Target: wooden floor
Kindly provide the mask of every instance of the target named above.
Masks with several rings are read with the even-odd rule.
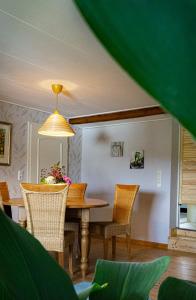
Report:
[[[127,254],[126,245],[123,241],[117,243],[117,253],[116,260],[121,261],[136,261],[138,262],[152,260],[161,256],[165,255],[169,255],[171,258],[171,262],[168,270],[161,279],[159,283],[155,286],[151,292],[151,299],[153,300],[157,299],[157,294],[159,287],[161,281],[168,276],[172,276],[188,280],[195,281],[196,283],[196,254],[166,250],[159,249],[141,246],[135,246],[137,245],[132,246],[131,257],[129,258]],[[89,258],[90,260],[89,274],[87,276],[86,280],[91,281],[93,276],[96,259],[103,258],[103,248],[101,240],[92,240],[90,256]],[[79,267],[79,262],[75,261],[74,266],[75,264],[75,271],[73,279],[74,282],[82,281],[81,274],[77,271]]]

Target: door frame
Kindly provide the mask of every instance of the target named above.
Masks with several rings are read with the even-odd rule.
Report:
[[[28,121],[27,126],[27,177],[26,175],[27,182],[31,182],[31,135],[32,129],[31,131],[32,126],[32,122]]]

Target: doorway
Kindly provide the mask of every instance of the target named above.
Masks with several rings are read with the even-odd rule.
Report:
[[[38,129],[40,128],[41,124],[36,123],[28,122],[28,126],[27,161],[27,181],[34,183],[39,183],[41,178],[41,173],[42,169],[46,169],[49,171],[51,166],[59,162],[60,162],[60,166],[65,166],[65,172],[68,173],[68,139],[65,137],[61,138],[57,137],[52,137],[40,135],[38,133]]]

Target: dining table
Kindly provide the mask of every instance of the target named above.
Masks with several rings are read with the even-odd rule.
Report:
[[[80,218],[80,225],[81,247],[81,256],[80,267],[83,279],[85,278],[88,271],[88,264],[89,242],[89,229],[90,213],[90,209],[95,208],[99,208],[104,207],[110,205],[105,200],[94,198],[82,198],[84,199],[78,198],[68,198],[66,202],[66,210],[67,208],[69,212],[70,210],[70,215],[74,215],[74,217],[76,217]],[[14,199],[9,199],[5,201],[3,201],[3,205],[6,205],[20,207],[24,207],[24,202],[23,198],[12,198]],[[23,219],[19,219],[19,223],[22,227],[26,227],[26,221]]]

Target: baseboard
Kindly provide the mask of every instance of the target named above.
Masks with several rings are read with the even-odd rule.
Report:
[[[134,245],[149,247],[153,248],[162,249],[168,249],[168,244],[163,243],[159,243],[150,241],[139,240],[135,239],[131,239],[131,243]],[[126,238],[124,237],[118,237],[117,240],[118,242],[122,242],[124,243],[126,242]]]
[[[131,239],[131,243],[134,245],[147,247],[160,249],[167,250],[168,248],[168,244],[164,243],[160,243],[149,241],[139,240],[135,239]],[[116,238],[117,242],[124,243],[126,243],[126,237],[122,236],[119,236]],[[104,239],[99,235],[93,235],[92,237],[99,240],[102,239],[100,240]]]
[[[169,238],[169,241],[168,248],[172,250],[181,251],[185,252],[196,253],[196,231],[192,230],[182,229],[176,228],[172,228],[171,231]]]

